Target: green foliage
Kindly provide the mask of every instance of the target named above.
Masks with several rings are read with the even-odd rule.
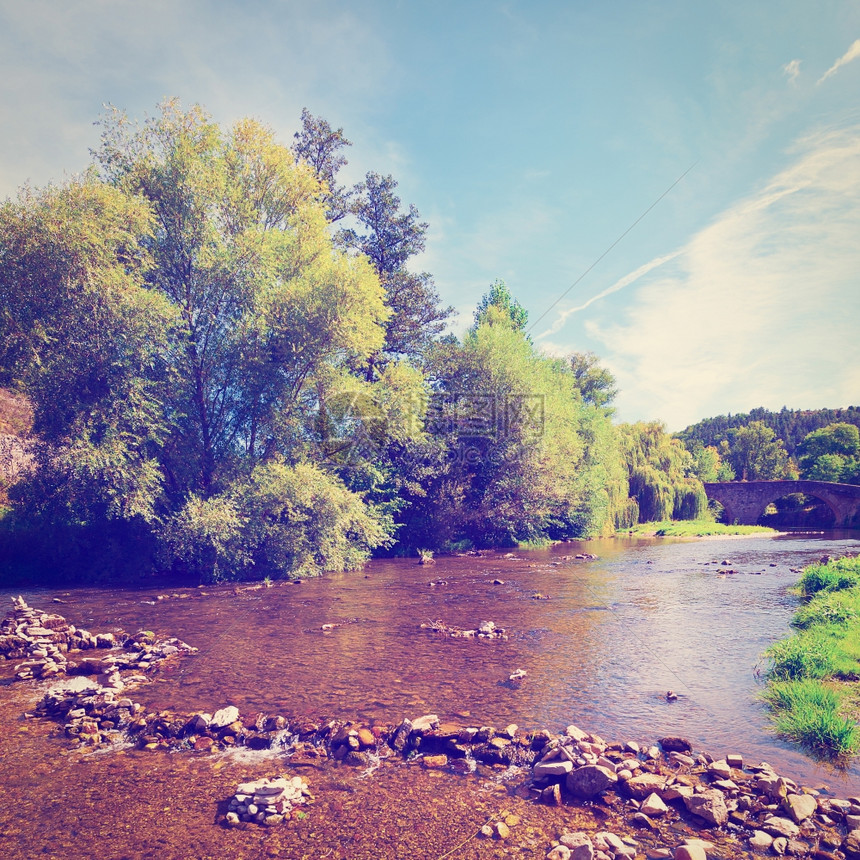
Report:
[[[777,681],[811,678],[821,679],[833,675],[837,669],[839,660],[836,647],[832,639],[824,632],[814,629],[787,638],[776,643],[766,650],[765,656],[770,662],[767,678]]]
[[[528,321],[528,312],[512,295],[505,282],[500,279],[496,279],[491,286],[489,291],[482,298],[478,305],[474,315],[474,323],[472,331],[476,332],[481,325],[495,321],[502,318],[517,331],[524,332]],[[494,308],[501,312],[501,317],[490,314],[490,308]]]
[[[575,352],[570,355],[569,359],[570,367],[576,381],[577,388],[584,403],[605,409],[607,415],[614,415],[614,410],[610,405],[618,392],[615,377],[609,370],[600,366],[598,357],[592,352],[579,353]]]
[[[860,624],[860,589],[848,586],[836,591],[825,591],[818,593],[815,599],[801,606],[795,614],[792,623],[796,628],[803,629],[819,625],[838,626],[853,625]]]
[[[773,724],[777,733],[800,744],[815,753],[827,757],[845,759],[860,752],[860,728],[849,718],[843,715],[844,703],[838,692],[819,681],[806,678],[802,680],[784,681],[769,685],[763,696],[773,712]]]
[[[751,421],[760,421],[773,429],[777,438],[782,441],[790,457],[795,457],[797,447],[810,432],[834,423],[843,422],[860,426],[860,407],[849,406],[843,409],[791,410],[784,408],[777,413],[761,408],[752,409],[749,414],[742,413],[705,419],[676,434],[691,451],[696,442],[719,449],[722,442],[728,442],[730,430],[747,426]]]
[[[671,520],[659,522],[648,522],[642,523],[626,530],[632,534],[643,535],[651,535],[671,537],[700,537],[716,535],[742,535],[774,533],[772,529],[761,526],[742,526],[721,524],[709,519],[701,519],[680,522]]]
[[[389,542],[390,524],[382,515],[364,505],[358,496],[317,466],[306,463],[289,466],[281,462],[270,462],[255,469],[249,481],[236,483],[227,494],[205,500],[192,496],[165,528],[165,540],[175,558],[206,582],[267,576],[273,579],[314,576],[329,570],[355,569],[365,563],[372,549]]]
[[[807,596],[811,596],[823,591],[836,591],[860,586],[860,559],[855,557],[835,560],[811,565],[805,568],[798,585],[801,593]]]
[[[860,431],[856,425],[842,422],[832,424],[814,431],[804,438],[797,450],[798,460],[802,477],[809,479],[842,483],[860,483]]]
[[[730,448],[728,458],[734,472],[742,481],[790,479],[797,477],[781,440],[777,439],[774,431],[763,422],[755,421],[744,427],[729,432]]]
[[[332,202],[314,174],[257,122],[244,120],[225,133],[197,107],[184,111],[172,100],[141,127],[114,111],[104,119],[98,166],[81,181],[39,192],[28,191],[0,208],[0,370],[3,381],[26,393],[33,406],[38,466],[31,480],[16,487],[18,511],[32,522],[87,529],[114,520],[139,523],[183,564],[207,577],[243,576],[251,570],[302,573],[353,565],[387,540],[393,525],[383,502],[396,506],[396,492],[379,451],[421,436],[420,411],[412,405],[424,388],[419,371],[393,362],[369,381],[363,377],[369,358],[383,347],[390,314],[378,276],[366,258],[336,249],[323,206]],[[375,404],[375,415],[366,409],[330,422],[330,405],[344,399]],[[250,519],[261,499],[298,523]],[[315,491],[305,498],[294,475],[301,475]],[[343,529],[330,539],[319,529]],[[276,472],[283,461],[294,471]]]
[[[637,501],[639,520],[647,522],[674,519],[699,519],[707,509],[707,498],[701,482],[694,474],[693,458],[679,441],[670,436],[660,422],[640,423],[620,426],[622,447],[629,474],[629,495]]]

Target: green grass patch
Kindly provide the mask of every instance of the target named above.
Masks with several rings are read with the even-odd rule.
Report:
[[[684,537],[703,537],[717,535],[744,535],[764,533],[776,533],[774,529],[761,526],[728,525],[714,522],[710,520],[682,520],[678,521],[667,521],[644,523],[639,524],[629,529],[622,530],[619,534],[630,534],[646,536],[654,535],[659,536]]]
[[[844,706],[843,699],[839,692],[820,681],[807,678],[802,680],[776,682],[769,685],[763,696],[771,709],[774,729],[779,735],[797,742],[819,755],[843,759],[849,758],[860,752],[860,729],[854,721],[842,713]]]
[[[768,685],[762,696],[772,711],[774,729],[780,735],[795,740],[814,753],[840,759],[847,759],[860,753],[860,730],[856,718],[860,701],[860,557],[810,565],[803,572],[797,591],[806,598],[791,622],[799,632],[770,646],[763,656],[770,663],[767,671]]]
[[[860,557],[837,559],[826,563],[813,564],[805,568],[798,586],[802,594],[809,596],[825,591],[838,591],[860,587]]]

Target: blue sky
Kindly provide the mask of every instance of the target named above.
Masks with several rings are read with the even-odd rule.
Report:
[[[306,106],[353,140],[346,178],[357,182],[368,169],[396,177],[403,202],[414,203],[430,226],[426,253],[415,265],[432,273],[444,301],[457,307],[460,332],[493,279],[501,277],[530,312],[535,342],[550,354],[594,350],[619,378],[618,419],[663,419],[672,431],[707,416],[762,407],[814,408],[860,405],[860,5],[852,0],[551,2],[353,0],[349,2],[128,0],[0,0],[0,197],[14,196],[21,185],[62,181],[85,167],[99,136],[94,124],[108,102],[142,120],[167,96],[202,105],[222,124],[250,115],[269,123],[288,144]]]

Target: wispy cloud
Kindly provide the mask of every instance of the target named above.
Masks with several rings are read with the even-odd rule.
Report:
[[[800,74],[800,70],[801,60],[797,59],[793,59],[782,67],[782,71],[788,79],[790,84],[795,84]]]
[[[557,333],[564,325],[567,320],[571,315],[584,310],[596,302],[632,284],[651,271],[678,257],[681,252],[676,251],[669,254],[655,258],[639,267],[634,271],[621,278],[612,285],[587,300],[583,304],[561,311],[556,319],[548,329],[537,336],[539,340]]]
[[[860,39],[856,39],[849,48],[825,73],[818,81],[817,84],[820,84],[835,74],[839,68],[856,59],[860,58]]]
[[[860,311],[860,292],[857,288],[860,254],[855,238],[860,232],[860,126],[821,133],[801,142],[791,165],[773,177],[760,191],[730,208],[688,242],[669,271],[654,270],[639,289],[623,316],[608,323],[586,322],[586,331],[604,344],[606,360],[618,376],[622,392],[618,400],[620,415],[661,417],[675,430],[708,415],[747,410],[759,405],[771,408],[845,406],[856,400],[860,385],[860,345],[855,334]]]

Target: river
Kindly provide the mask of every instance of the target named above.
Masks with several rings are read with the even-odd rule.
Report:
[[[609,740],[653,741],[665,735],[682,735],[716,756],[739,751],[749,761],[766,760],[779,771],[809,786],[826,784],[838,795],[860,794],[860,768],[838,771],[813,761],[769,732],[767,712],[757,699],[759,654],[772,642],[784,636],[798,599],[788,592],[802,566],[823,556],[858,552],[857,532],[709,540],[619,538],[558,545],[547,550],[444,558],[423,567],[413,560],[379,560],[361,570],[273,588],[215,587],[174,589],[18,589],[31,605],[63,613],[73,624],[95,631],[151,629],[160,635],[175,635],[200,649],[133,696],[154,710],[212,711],[232,703],[242,712],[337,717],[391,724],[429,712],[462,724],[561,729],[572,722]],[[49,807],[45,785],[55,778],[61,753],[67,819],[78,797],[80,827],[99,812],[99,783],[113,772],[124,786],[154,775],[138,752],[82,756],[73,768],[67,743],[33,720],[10,733],[8,725],[39,696],[36,685],[4,683],[0,690],[0,715],[8,728],[0,741],[2,783],[21,786],[43,816]],[[421,624],[436,621],[467,629],[489,619],[508,633],[505,640],[458,639],[430,632]],[[163,779],[206,784],[214,779],[200,755],[173,755]],[[0,813],[0,853],[5,836],[18,846],[25,837]],[[507,678],[520,668],[526,679],[514,686]],[[0,599],[8,607],[12,591],[1,590]],[[0,664],[0,675],[7,680],[12,666]],[[596,560],[575,559],[577,553],[594,553]],[[127,849],[118,856],[150,856]]]

